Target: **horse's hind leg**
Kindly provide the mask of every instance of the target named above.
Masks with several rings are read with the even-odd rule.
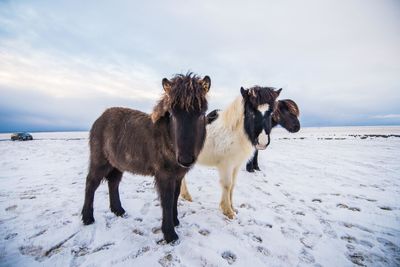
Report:
[[[239,212],[233,207],[233,191],[236,184],[237,176],[239,170],[239,166],[233,169],[232,180],[232,184],[229,194],[230,192],[230,198],[231,208],[235,213]]]
[[[119,186],[122,176],[123,173],[116,168],[113,168],[110,172],[106,177],[108,181],[109,193],[110,204],[110,208],[113,213],[118,216],[122,216],[125,212],[121,205],[119,193]]]
[[[233,210],[232,209],[230,191],[231,193],[232,181],[232,172],[230,169],[226,168],[218,168],[220,177],[220,182],[222,189],[222,195],[220,205],[224,215],[226,215],[229,219],[233,219],[235,214]]]
[[[192,202],[192,198],[189,192],[188,193],[188,189],[186,184],[186,180],[187,179],[183,178],[181,183],[180,192],[180,196],[184,199],[188,201]]]
[[[105,164],[101,166],[95,166],[91,165],[89,172],[86,179],[85,198],[84,203],[82,210],[82,220],[85,225],[91,224],[95,221],[93,215],[93,206],[94,196],[95,192],[99,185],[101,181],[110,170],[109,164]]]

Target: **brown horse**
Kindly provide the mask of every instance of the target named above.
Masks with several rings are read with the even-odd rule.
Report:
[[[288,131],[292,133],[298,132],[300,129],[300,124],[299,117],[300,113],[297,105],[294,101],[289,99],[279,100],[278,103],[277,108],[272,115],[272,128],[278,125],[280,125]],[[258,150],[255,150],[252,158],[248,162],[245,169],[249,172],[253,172],[256,170],[260,171],[258,164]]]
[[[108,182],[111,211],[121,217],[125,212],[121,205],[119,194],[119,183],[125,170],[135,174],[154,176],[162,208],[162,232],[167,243],[179,239],[173,227],[179,225],[177,206],[177,200],[180,193],[181,180],[190,169],[196,160],[203,146],[206,134],[205,130],[206,124],[205,114],[207,107],[206,95],[212,83],[207,75],[202,79],[190,73],[186,75],[177,75],[170,80],[163,78],[162,83],[165,93],[154,109],[151,115],[135,110],[124,108],[111,108],[105,111],[94,123],[90,132],[90,163],[86,183],[85,199],[82,211],[82,220],[85,225],[92,224],[94,220],[93,213],[93,201],[95,192],[104,177]]]

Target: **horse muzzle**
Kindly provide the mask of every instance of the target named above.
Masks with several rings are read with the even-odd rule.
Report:
[[[195,157],[191,156],[178,156],[177,158],[177,162],[180,166],[184,168],[188,168],[192,167],[195,162]]]
[[[259,136],[257,140],[257,144],[255,146],[256,149],[259,150],[265,150],[268,146],[270,143],[270,134],[265,134],[263,131]]]

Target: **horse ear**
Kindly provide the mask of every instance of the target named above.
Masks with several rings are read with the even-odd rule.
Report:
[[[276,92],[279,97],[281,90],[282,92],[282,88],[281,88],[276,91]]]
[[[161,118],[167,115],[168,113],[168,106],[164,97],[162,100],[160,100],[154,108],[152,113],[151,114],[151,119],[153,123],[155,123]]]
[[[165,77],[162,81],[162,85],[165,92],[168,94],[170,93],[172,87],[172,83],[166,78]]]
[[[211,84],[211,80],[209,76],[206,75],[201,82],[202,85],[204,90],[206,91],[204,92],[208,92],[210,89]]]
[[[244,99],[247,99],[248,95],[248,90],[243,88],[242,86],[240,89],[241,94]]]

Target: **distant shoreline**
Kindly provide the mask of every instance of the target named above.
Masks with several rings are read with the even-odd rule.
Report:
[[[335,125],[337,126],[303,126],[302,129],[317,129],[338,128],[396,128],[400,128],[400,125],[363,125],[359,126],[355,125],[341,126]],[[91,129],[68,130],[64,130],[60,129],[62,130],[32,130],[34,131],[26,130],[6,131],[0,131],[0,134],[10,134],[18,132],[40,133],[62,133],[60,132],[66,133],[87,132]]]

